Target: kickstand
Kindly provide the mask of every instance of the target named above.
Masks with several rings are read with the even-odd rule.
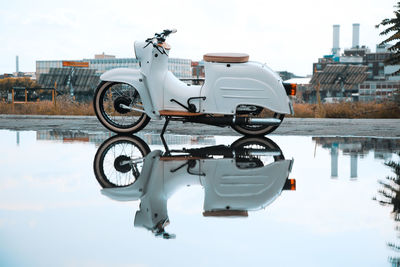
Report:
[[[160,135],[163,136],[169,123],[170,119],[169,115],[168,117],[167,115],[166,120],[164,124],[163,128]]]
[[[169,115],[168,117],[167,115],[166,120],[160,135],[161,140],[165,149],[165,153],[166,155],[170,155],[170,151],[164,137],[164,134],[169,123],[170,119]]]

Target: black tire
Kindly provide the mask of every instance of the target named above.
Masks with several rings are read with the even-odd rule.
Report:
[[[105,188],[126,187],[134,183],[139,177],[143,164],[136,165],[132,167],[130,164],[118,164],[124,160],[128,161],[134,158],[143,158],[150,152],[150,148],[143,140],[135,136],[117,135],[105,140],[98,149],[93,162],[94,173],[97,180],[102,187]]]
[[[136,104],[141,102],[140,96],[136,90],[128,84],[116,82],[101,82],[95,91],[93,103],[95,114],[104,127],[112,131],[121,134],[129,134],[137,132],[144,128],[151,119],[144,113],[138,116],[137,111],[133,111],[128,109],[124,109],[119,106],[119,104],[124,104],[128,106],[133,102]]]
[[[281,124],[272,126],[260,125],[233,125],[232,128],[236,131],[246,136],[263,136],[271,133],[277,129],[280,125]],[[285,116],[285,114],[275,113],[271,117],[274,118],[278,119],[282,122]],[[262,117],[259,115],[255,115],[253,116],[249,114],[248,116],[255,117]],[[265,111],[261,110],[260,114],[264,114],[263,112]]]
[[[247,166],[242,163],[245,163],[252,168],[265,166],[270,160],[266,158],[259,156],[249,156],[247,151],[253,148],[256,148],[269,150],[279,152],[279,155],[273,156],[271,160],[275,162],[276,161],[285,160],[284,156],[279,146],[274,142],[270,139],[265,137],[243,137],[233,142],[231,147],[235,153],[237,165],[240,168],[244,168],[240,166]]]

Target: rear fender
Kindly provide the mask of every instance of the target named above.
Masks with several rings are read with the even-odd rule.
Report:
[[[122,68],[118,68],[107,71],[100,76],[100,78],[103,81],[120,82],[128,84],[134,87],[138,91],[144,106],[145,113],[152,119],[159,119],[159,116],[155,115],[155,111],[152,100],[150,96],[147,88],[144,81],[145,77],[140,71],[136,69]]]
[[[214,63],[206,62],[205,65],[206,78],[205,83],[201,90],[201,96],[207,96],[206,100],[202,102],[202,107],[203,112],[211,113],[232,114],[236,114],[236,108],[240,105],[254,105],[267,108],[272,111],[283,114],[292,114],[291,103],[282,84],[280,77],[266,66],[256,62],[238,63],[232,63],[228,64],[222,63]]]

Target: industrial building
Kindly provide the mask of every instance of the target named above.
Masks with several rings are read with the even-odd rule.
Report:
[[[91,97],[99,82],[99,78],[101,74],[111,69],[118,68],[139,68],[139,61],[135,58],[117,58],[111,55],[108,55],[104,54],[95,55],[95,59],[86,59],[70,61],[60,60],[36,61],[36,76],[39,84],[43,87],[57,87],[57,91],[62,93],[74,95],[79,99],[86,99]],[[192,77],[191,59],[169,58],[168,67],[173,74],[180,79],[191,79]]]
[[[367,46],[360,46],[360,23],[353,24],[352,43],[351,48],[345,49],[341,54],[340,41],[340,25],[333,25],[333,40],[331,54],[318,59],[318,62],[313,63],[313,78],[310,82],[309,88],[303,95],[311,102],[316,102],[316,89],[317,85],[321,89],[320,94],[321,98],[328,102],[334,100],[357,101],[383,101],[387,99],[393,99],[396,92],[400,87],[400,76],[392,76],[391,74],[400,68],[400,66],[385,66],[384,62],[391,54],[387,46],[376,45],[376,52],[372,52]],[[321,88],[321,83],[325,81],[330,83],[325,83]],[[338,67],[328,67],[333,65]]]
[[[95,59],[74,60],[74,62],[89,62],[89,69],[94,69],[96,74],[100,75],[106,71],[115,68],[139,68],[139,61],[135,58],[115,58],[115,56],[105,55],[95,55]],[[169,63],[168,68],[176,77],[181,78],[191,78],[192,71],[191,66],[191,60],[189,59],[169,58]],[[43,61],[36,61],[36,75],[39,80],[41,74],[49,73],[50,68],[63,68],[62,62],[66,60],[51,60],[47,61],[41,60]]]

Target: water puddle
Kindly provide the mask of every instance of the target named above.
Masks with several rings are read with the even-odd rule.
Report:
[[[259,265],[267,261],[270,266],[388,266],[400,260],[396,247],[400,244],[398,234],[400,178],[395,174],[395,164],[399,164],[400,139],[378,138],[275,136],[267,138],[241,138],[230,136],[205,136],[165,135],[165,145],[159,135],[144,133],[134,136],[116,136],[103,132],[55,131],[34,131],[18,132],[1,130],[0,135],[1,152],[0,157],[0,266],[102,266],[137,265],[150,266],[188,264],[196,266],[215,265]]]

